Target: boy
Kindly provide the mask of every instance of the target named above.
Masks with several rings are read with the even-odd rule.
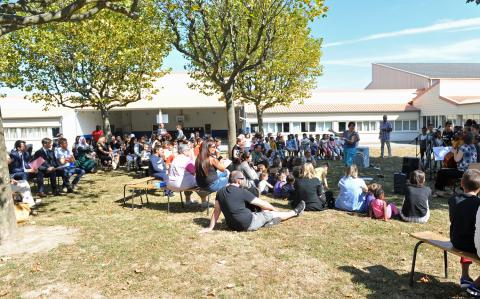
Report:
[[[455,195],[449,199],[449,215],[451,224],[450,227],[450,238],[454,247],[460,250],[467,252],[476,253],[477,251],[475,247],[474,239],[475,231],[477,210],[480,205],[480,198],[477,196],[480,191],[480,170],[467,170],[464,174],[461,181],[461,186],[465,192]],[[474,282],[469,275],[469,267],[472,261],[462,257],[460,262],[462,270],[462,275],[460,280],[460,284],[462,288],[466,289],[469,294],[475,297],[480,297],[480,277]]]

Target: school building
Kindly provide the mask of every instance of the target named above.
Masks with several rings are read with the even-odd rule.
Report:
[[[412,141],[422,126],[431,123],[438,127],[448,120],[460,125],[468,118],[480,121],[480,63],[373,63],[372,68],[372,82],[363,90],[314,90],[311,97],[300,103],[293,103],[289,106],[277,106],[264,112],[265,131],[269,132],[323,134],[331,130],[342,131],[350,120],[356,122],[361,138],[361,143],[378,143],[378,128],[384,114],[388,115],[389,121],[393,123],[392,141]],[[208,96],[188,87],[192,80],[187,73],[172,73],[160,79],[156,84],[159,91],[151,101],[142,100],[111,111],[110,116],[112,131],[118,134],[131,133],[138,135],[146,133],[150,134],[159,121],[166,123],[167,130],[173,131],[178,123],[190,130],[198,130],[210,135],[224,137],[227,133],[227,126],[225,104],[219,100],[219,95]],[[39,148],[42,137],[52,137],[61,132],[71,142],[79,135],[89,135],[97,125],[102,125],[100,113],[91,109],[72,109],[60,107],[44,111],[42,104],[29,102],[20,96],[11,96],[7,94],[7,98],[0,100],[7,145],[7,149],[11,149],[16,139],[23,139]],[[258,127],[255,110],[252,105],[243,105],[237,104],[237,126],[246,131],[253,131]]]

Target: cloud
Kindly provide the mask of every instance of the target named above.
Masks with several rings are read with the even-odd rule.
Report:
[[[478,39],[471,39],[441,46],[432,45],[425,47],[413,47],[397,54],[369,57],[349,58],[345,59],[329,60],[322,61],[322,64],[327,65],[353,66],[362,67],[370,67],[371,63],[378,62],[439,62],[465,62],[478,61],[480,49],[480,38]]]
[[[469,28],[476,27],[480,26],[480,18],[467,18],[469,19],[451,20],[446,20],[424,27],[419,27],[406,29],[397,31],[373,34],[362,37],[355,39],[341,41],[329,43],[324,44],[323,47],[331,47],[344,45],[357,43],[367,41],[376,40],[394,37],[411,35],[434,32],[442,31],[457,30]]]

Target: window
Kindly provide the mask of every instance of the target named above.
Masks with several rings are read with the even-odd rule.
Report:
[[[309,125],[309,132],[316,132],[316,123],[314,122],[310,122]]]
[[[418,124],[417,120],[410,120],[410,131],[418,131]]]
[[[403,127],[403,122],[401,121],[395,121],[394,124],[394,131],[402,131]]]
[[[357,130],[360,131],[364,131],[363,128],[363,122],[358,122],[357,125]]]
[[[276,132],[283,132],[283,123],[276,123]]]
[[[377,122],[373,121],[371,121],[370,124],[370,130],[373,131],[377,131]]]
[[[285,122],[283,124],[283,132],[287,132],[286,133],[290,132],[290,123],[286,122]]]
[[[409,131],[410,129],[410,125],[409,121],[403,121],[403,131]]]
[[[325,122],[324,125],[324,130],[327,131],[332,129],[332,122]]]
[[[301,132],[307,132],[307,123],[305,122],[301,122]]]
[[[5,128],[5,137],[6,139],[15,140],[21,139],[26,140],[40,140],[43,138],[48,137],[52,137],[52,130],[51,128],[41,127],[34,127],[30,128]]]
[[[4,128],[5,134],[5,138],[8,139],[19,139],[19,137],[17,133],[17,129],[15,128]]]
[[[300,132],[301,126],[299,122],[293,122],[292,125],[292,130],[295,134],[296,133]]]

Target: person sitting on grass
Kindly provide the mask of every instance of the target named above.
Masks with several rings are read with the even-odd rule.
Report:
[[[425,180],[425,173],[420,170],[415,170],[410,174],[409,183],[406,187],[405,192],[405,196],[400,213],[400,215],[403,221],[417,223],[426,223],[429,219],[430,215],[429,206],[429,199],[431,198],[432,192],[428,186],[424,186]]]
[[[398,208],[392,203],[388,204],[385,200],[384,190],[381,187],[374,192],[375,199],[370,202],[369,209],[369,216],[376,219],[382,219],[386,221],[399,214]]]
[[[306,206],[305,211],[323,211],[326,207],[326,200],[325,195],[322,184],[316,176],[315,169],[311,163],[307,163],[303,165],[298,179],[295,180],[294,187],[294,191],[290,195],[288,199],[292,207],[297,206],[301,201],[305,202]]]
[[[220,213],[224,214],[227,226],[231,229],[237,231],[255,231],[263,227],[268,227],[274,225],[291,218],[296,217],[302,214],[305,208],[305,202],[301,201],[292,211],[284,212],[280,212],[269,203],[258,198],[250,192],[240,187],[245,179],[241,171],[233,171],[229,177],[229,184],[218,191],[216,195],[215,206],[210,223],[209,227],[202,230],[201,233],[209,232],[213,230],[218,220]],[[249,204],[256,206],[260,208],[261,212],[253,212],[246,206]]]
[[[293,174],[288,174],[286,178],[286,183],[282,186],[281,191],[281,198],[284,199],[288,199],[295,190],[294,186],[295,180],[295,176],[294,178]]]
[[[258,189],[258,190],[261,195],[265,195],[269,193],[269,191],[273,189],[273,186],[269,183],[268,182],[268,174],[266,173],[261,173],[259,178]]]
[[[478,196],[480,189],[480,171],[476,170],[467,170],[463,175],[461,181],[461,186],[464,192],[453,196],[448,201],[449,207],[450,229],[450,240],[455,248],[462,251],[477,254],[476,245],[480,244],[475,244],[476,224],[477,211],[480,205],[480,199]],[[461,265],[462,273],[460,280],[461,287],[467,290],[470,295],[480,298],[480,277],[474,282],[469,273],[469,268],[472,261],[466,258],[462,257],[460,261]]]
[[[341,178],[338,184],[339,188],[339,194],[335,202],[335,206],[337,209],[352,212],[366,213],[368,208],[366,204],[366,193],[368,189],[363,179],[358,178],[358,169],[356,165],[352,164],[346,168],[345,176]]]

